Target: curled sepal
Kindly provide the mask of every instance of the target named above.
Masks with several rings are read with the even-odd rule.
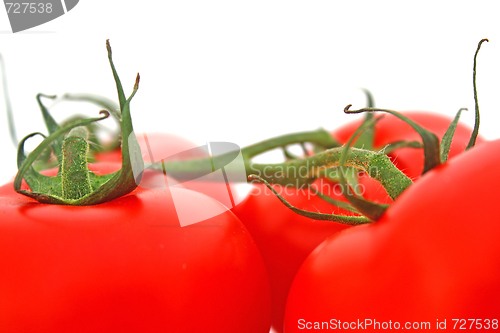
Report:
[[[139,87],[140,75],[137,74],[133,90],[128,99],[124,100],[123,90],[122,85],[113,63],[111,55],[111,49],[108,39],[106,42],[108,52],[108,56],[118,92],[120,102],[121,116],[120,127],[121,131],[122,143],[121,149],[122,155],[122,168],[118,171],[112,174],[108,175],[104,182],[99,182],[98,185],[93,184],[92,187],[93,192],[76,200],[70,202],[71,205],[92,205],[104,203],[127,194],[133,191],[139,183],[141,179],[135,179],[133,170],[144,170],[144,163],[142,158],[141,151],[133,130],[132,121],[130,111],[130,103]]]
[[[288,150],[286,146],[282,146],[284,147],[281,147],[283,152],[283,157],[284,155],[285,160],[289,161],[291,160],[295,160],[299,158],[299,157],[293,154]]]
[[[110,113],[115,119],[119,120],[121,119],[120,106],[118,105],[112,100],[103,96],[98,95],[94,94],[82,93],[66,93],[61,96],[61,100],[76,101],[82,101],[91,103],[96,105],[110,112]]]
[[[84,126],[92,122],[98,121],[107,118],[110,114],[106,111],[100,111],[103,116],[99,117],[79,120],[61,127],[56,131],[48,136],[26,157],[24,154],[24,144],[27,139],[37,134],[37,133],[30,134],[21,141],[18,153],[18,172],[14,180],[14,189],[19,193],[35,199],[40,202],[47,203],[71,204],[65,201],[58,189],[61,182],[61,176],[51,177],[44,176],[35,171],[32,166],[37,157],[51,144],[65,133],[78,126]],[[21,190],[21,187],[23,177],[32,191]]]
[[[461,108],[457,113],[454,119],[450,124],[441,141],[441,150],[440,154],[441,158],[441,162],[443,163],[447,161],[452,141],[459,120],[462,112],[464,110],[469,110],[466,108]]]
[[[473,73],[473,85],[475,105],[475,122],[473,131],[469,142],[466,148],[466,150],[471,148],[475,145],[478,134],[480,121],[479,107],[478,102],[476,83],[476,72],[477,56],[483,42],[489,42],[489,40],[487,39],[482,39],[478,44],[478,46],[476,50],[474,58]]]
[[[421,136],[423,144],[425,161],[424,159],[424,166],[422,174],[441,164],[440,151],[440,145],[439,138],[434,134],[416,123],[407,117],[395,111],[386,109],[371,108],[367,108],[356,110],[348,110],[352,105],[350,104],[345,107],[344,112],[347,113],[378,112],[384,112],[389,113],[397,117],[402,120],[408,124]]]
[[[124,103],[122,109],[121,134],[123,139],[121,148],[122,154],[122,168],[113,175],[113,177],[103,184],[98,191],[93,192],[87,196],[78,200],[78,205],[91,205],[106,202],[129,193],[135,189],[141,180],[136,178],[135,180],[133,170],[144,170],[144,163],[142,157],[140,148],[136,138],[133,132],[132,122],[130,112],[130,102],[138,89],[140,77],[138,73],[132,94]],[[118,76],[114,77],[119,80]]]
[[[46,139],[45,135],[39,132],[35,132],[26,136],[18,143],[17,160],[17,165],[18,169],[22,167],[21,166],[26,158],[26,156],[24,150],[24,145],[27,140],[35,136],[35,135],[39,135]]]
[[[359,136],[354,143],[352,147],[359,148],[369,150],[373,150],[374,146],[375,128],[375,123],[372,123],[372,126],[366,127],[364,131],[359,134]],[[367,108],[374,108],[374,100],[373,96],[369,90],[365,88],[360,89],[363,91],[365,95],[367,100],[366,102]],[[373,113],[366,113],[365,116],[364,122],[370,121],[373,117]]]
[[[119,100],[120,108],[120,110],[122,110],[126,101],[126,99],[121,82],[118,75],[112,59],[112,51],[109,40],[110,39],[106,40],[106,45],[108,56],[109,61],[112,71],[116,86]]]
[[[54,119],[48,110],[42,102],[41,97],[52,99],[54,99],[57,97],[54,95],[47,95],[39,93],[36,97],[39,106],[45,123],[49,134],[52,134],[58,131],[60,127]],[[62,162],[62,156],[61,152],[62,142],[62,137],[58,137],[52,142],[51,147],[52,151],[56,157],[59,164],[63,163]]]
[[[61,192],[60,189],[60,176],[58,181],[53,182],[51,177],[46,176],[39,173],[30,165],[29,165],[24,174],[23,177],[30,188],[32,192],[57,194]],[[41,135],[45,140],[46,136],[39,132],[35,132],[26,136],[18,143],[17,163],[19,170],[26,159],[24,148],[25,142],[36,135]]]
[[[374,99],[372,94],[369,90],[365,88],[361,88],[361,89],[365,95],[367,101],[366,101],[368,109],[369,108],[373,108],[375,105]]]
[[[250,181],[257,180],[265,184],[278,198],[286,207],[290,209],[294,212],[302,216],[317,220],[323,220],[336,222],[348,225],[355,225],[364,224],[372,222],[371,220],[363,216],[346,216],[342,215],[328,214],[316,212],[307,211],[296,207],[292,205],[277,192],[267,181],[260,177],[253,174],[248,177]]]
[[[404,148],[412,148],[419,149],[423,148],[422,143],[418,141],[410,141],[400,140],[402,141],[398,141],[392,142],[388,144],[378,151],[385,154],[389,154],[399,149]]]
[[[120,124],[121,116],[120,106],[112,100],[108,98],[99,95],[82,93],[66,93],[59,98],[62,100],[80,102],[88,102],[96,105],[110,112],[114,119]],[[91,154],[90,159],[93,159],[93,153],[110,151],[120,147],[120,138],[121,140],[120,130],[113,132],[111,136],[112,138],[111,142],[102,143],[99,139],[96,126],[89,125],[88,130],[89,128],[90,135],[94,144],[90,148]]]
[[[382,205],[371,202],[357,195],[350,187],[347,181],[346,176],[347,169],[346,164],[348,154],[350,146],[359,133],[363,131],[366,128],[373,127],[376,122],[382,118],[378,118],[373,118],[364,122],[353,134],[349,140],[345,145],[341,153],[339,171],[339,183],[343,189],[343,193],[346,198],[358,211],[371,220],[374,221],[378,220],[389,206],[387,205]]]

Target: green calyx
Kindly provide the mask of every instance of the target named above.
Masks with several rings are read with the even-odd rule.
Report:
[[[412,184],[412,180],[397,169],[386,154],[399,148],[410,147],[424,150],[424,173],[447,161],[453,136],[463,109],[461,109],[441,139],[398,112],[386,109],[374,108],[372,95],[367,90],[368,107],[360,110],[349,110],[350,104],[344,109],[345,113],[366,113],[365,120],[343,147],[325,130],[289,134],[246,147],[241,150],[248,178],[252,181],[261,181],[277,194],[281,201],[296,213],[312,218],[351,224],[369,223],[378,220],[389,206],[368,201],[350,187],[357,185],[359,172],[366,174],[381,184],[394,201],[402,192]],[[131,192],[137,187],[138,180],[134,178],[134,170],[145,170],[139,147],[133,131],[130,110],[130,103],[138,88],[139,78],[138,74],[131,96],[126,98],[112,58],[111,48],[107,40],[106,45],[110,64],[118,93],[119,106],[107,99],[93,95],[65,94],[62,99],[91,102],[105,108],[101,117],[74,119],[63,125],[56,123],[40,99],[56,97],[39,94],[37,98],[49,135],[32,133],[21,140],[18,151],[18,173],[14,182],[15,191],[44,203],[68,205],[92,205],[106,202]],[[97,175],[88,169],[89,153],[92,149],[87,140],[96,122],[111,115],[120,123],[120,132],[112,146],[121,138],[122,167],[119,171],[106,175]],[[271,184],[300,188],[304,186],[325,200],[356,215],[346,216],[308,212],[294,207],[274,191]],[[409,124],[421,136],[421,141],[400,141],[394,142],[377,151],[374,146],[375,124],[382,117],[374,117],[373,112],[383,112],[395,116]],[[190,179],[204,170],[205,159],[163,161],[152,165],[151,169],[161,172],[169,169],[169,175],[179,180]],[[309,185],[322,176],[337,182],[342,186],[344,195],[348,202],[337,201],[327,197]],[[251,161],[255,156],[273,149],[282,149],[285,157],[285,162],[273,164],[262,164]],[[48,157],[55,157],[59,170],[56,176],[50,177],[39,173],[34,165],[44,154],[46,158],[41,164],[47,166]],[[474,94],[476,110],[476,121],[468,148],[474,146],[479,126],[479,112],[475,82],[476,57],[483,40],[479,43],[474,59]],[[26,140],[36,135],[42,135],[46,139],[26,157],[24,150]],[[289,146],[299,144],[303,150],[303,156],[296,156],[288,150]],[[224,172],[241,172],[239,167],[232,170],[229,165]],[[21,189],[23,178],[31,191]],[[308,170],[296,174],[296,170]],[[313,145],[311,150],[306,144]]]
[[[424,148],[424,165],[423,174],[447,161],[452,141],[459,119],[464,108],[460,109],[441,139],[402,114],[392,110],[374,108],[371,94],[365,90],[368,98],[368,107],[360,110],[349,110],[351,105],[346,106],[344,113],[359,113],[366,112],[365,120],[343,147],[330,149],[313,156],[315,160],[314,167],[321,166],[337,169],[333,177],[328,171],[323,174],[332,180],[337,180],[343,189],[343,194],[350,203],[338,202],[316,191],[313,192],[323,199],[341,208],[360,215],[348,216],[307,211],[293,206],[275,191],[270,183],[281,184],[291,181],[272,177],[267,179],[256,174],[250,174],[248,179],[264,183],[280,200],[286,206],[297,214],[314,219],[321,220],[333,221],[350,225],[354,225],[376,221],[384,214],[389,205],[382,205],[368,201],[351,189],[351,185],[357,181],[356,177],[357,171],[364,171],[372,178],[380,182],[391,198],[395,199],[408,187],[412,184],[412,180],[402,174],[387,157],[386,153],[403,147]],[[378,153],[372,153],[375,128],[375,124],[381,117],[375,119],[372,115],[373,112],[385,112],[397,117],[411,126],[421,137],[422,143],[414,141],[410,142],[403,141],[395,142],[387,146]],[[478,53],[481,46],[488,39],[484,39],[479,42],[474,58],[473,80],[475,107],[475,125],[467,149],[474,146],[478,134],[479,122],[479,110],[476,86],[476,62]],[[311,157],[300,160],[292,157],[292,161],[286,162],[299,164]],[[310,173],[311,179],[318,175]],[[257,172],[259,168],[255,168]]]
[[[108,57],[112,68],[120,102],[120,132],[122,139],[122,167],[119,171],[105,175],[97,175],[88,169],[88,157],[89,153],[88,132],[85,126],[109,117],[109,112],[105,110],[101,111],[102,116],[94,118],[76,119],[62,126],[57,124],[41,101],[40,97],[54,98],[53,97],[39,94],[37,98],[49,132],[47,137],[40,133],[34,133],[23,138],[19,144],[18,153],[18,172],[14,181],[14,187],[17,192],[32,198],[42,203],[66,205],[93,205],[103,203],[130,193],[138,186],[133,172],[134,168],[143,169],[143,164],[140,149],[134,134],[130,112],[130,102],[138,89],[139,81],[139,74],[137,76],[133,91],[129,98],[125,98],[121,83],[113,64],[109,42],[107,42]],[[59,167],[57,175],[52,177],[41,174],[33,168],[33,164],[48,148],[57,159]],[[27,156],[23,153],[26,140],[36,135],[42,135],[46,139]],[[21,189],[23,178],[26,182],[31,191]]]

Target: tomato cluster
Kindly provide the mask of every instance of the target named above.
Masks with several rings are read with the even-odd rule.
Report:
[[[321,138],[304,139],[304,133],[269,141],[241,150],[247,172],[269,166],[251,164],[256,151],[283,148],[289,166],[305,160],[340,171],[340,176],[308,169],[306,180],[300,179],[308,187],[289,186],[275,174],[260,179],[265,184],[255,184],[242,202],[229,209],[218,200],[221,194],[231,192],[233,184],[195,181],[183,184],[177,175],[201,172],[200,163],[208,158],[215,173],[213,156],[202,155],[189,140],[168,134],[133,135],[129,103],[138,88],[138,78],[131,97],[125,99],[108,44],[108,55],[117,85],[120,104],[115,115],[121,124],[122,149],[97,152],[88,150],[87,130],[76,125],[89,124],[102,118],[76,121],[64,126],[56,124],[40,102],[50,135],[27,157],[21,141],[18,156],[19,173],[13,182],[0,187],[0,332],[265,332],[295,332],[311,329],[440,329],[473,318],[474,328],[497,329],[500,312],[500,215],[495,208],[500,180],[494,169],[500,162],[500,141],[486,141],[472,133],[471,129],[444,116],[422,112],[405,112],[403,116],[369,117],[348,124]],[[348,147],[360,128],[368,127],[373,133],[368,149]],[[304,149],[304,157],[289,154],[286,145],[310,142],[314,150]],[[435,138],[434,147],[441,156],[428,172],[430,139]],[[373,158],[389,161],[379,173],[367,169]],[[37,156],[47,151],[59,163],[59,168]],[[392,183],[404,179],[406,186],[395,194]],[[40,173],[32,167],[36,162],[48,168]],[[354,185],[362,189],[361,193],[347,195]],[[152,170],[140,169],[144,162],[154,165]],[[178,173],[168,174],[168,162]],[[365,214],[374,207],[379,215]],[[92,97],[87,100],[102,104],[102,100]],[[396,142],[400,148],[386,152]],[[184,217],[196,221],[183,225]],[[154,158],[174,156],[173,160]],[[383,179],[396,174],[401,178]]]
[[[286,207],[266,188],[262,185],[252,191],[247,199],[233,210],[249,230],[261,250],[270,280],[273,304],[273,326],[278,332],[282,331],[285,309],[290,287],[301,265],[311,252],[327,238],[349,227],[343,224],[327,221],[312,221],[308,218],[296,214]],[[403,140],[411,141],[419,138],[418,134],[406,123],[395,117],[385,117],[376,123],[374,142],[375,146],[381,148],[392,142]],[[350,214],[333,206],[309,192],[287,190],[282,190],[282,195],[298,208],[323,212]],[[412,178],[418,178],[422,171],[425,158],[421,149],[403,148],[390,154],[396,166]],[[404,115],[441,137],[452,120],[436,113],[417,112],[408,112]],[[364,175],[359,180],[363,186],[365,198],[382,203],[391,202],[384,189],[376,182]],[[470,137],[471,130],[460,123],[456,130],[450,156],[455,156],[464,150]],[[349,123],[331,134],[341,142],[346,142],[363,121]],[[318,308],[311,303],[307,306],[312,310]],[[343,197],[331,191],[332,197]],[[478,143],[484,141],[479,137]],[[340,289],[344,284],[338,284]]]
[[[436,320],[447,320],[449,329],[453,319],[460,318],[494,320],[500,315],[498,300],[500,296],[500,248],[498,240],[500,233],[500,215],[495,207],[498,202],[497,194],[500,178],[491,173],[499,159],[500,140],[485,143],[429,172],[405,192],[376,224],[353,228],[330,237],[313,251],[303,264],[296,276],[289,294],[285,319],[285,332],[301,332],[299,321],[304,318],[309,322],[329,322],[333,319],[349,322],[374,318],[381,322],[396,322],[402,325],[407,322],[431,322],[432,329],[436,330]]]

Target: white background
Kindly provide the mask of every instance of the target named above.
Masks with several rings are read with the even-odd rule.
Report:
[[[136,72],[141,72],[141,86],[131,106],[136,132],[163,131],[176,133],[200,144],[210,141],[230,141],[243,146],[276,135],[321,127],[333,129],[358,116],[342,114],[343,106],[352,103],[356,109],[366,105],[359,87],[368,88],[373,92],[377,106],[399,110],[429,110],[453,116],[460,107],[468,107],[471,111],[463,115],[463,122],[473,125],[472,60],[479,39],[490,38],[490,43],[483,44],[478,63],[478,89],[482,114],[481,132],[488,139],[498,138],[500,77],[500,29],[496,1],[474,1],[465,6],[463,1],[255,1],[112,1],[82,0],[71,12],[53,21],[21,33],[12,34],[5,10],[0,9],[0,51],[6,60],[10,94],[19,138],[33,131],[45,131],[35,97],[36,93],[59,94],[67,92],[92,92],[116,99],[115,87],[106,57],[105,40],[111,39],[116,65],[127,93],[131,92]],[[3,114],[3,97],[0,96],[0,182],[5,184],[15,173],[15,150],[9,139],[6,119]],[[54,110],[56,118],[61,119],[77,110],[95,116],[99,110],[89,105],[66,104],[66,108]]]
[[[115,62],[127,94],[131,92],[137,71],[141,74],[141,86],[131,106],[136,132],[153,131],[174,132],[199,144],[209,141],[230,141],[243,146],[276,135],[321,127],[333,129],[359,116],[342,114],[344,106],[352,102],[354,108],[365,107],[365,98],[359,87],[371,89],[378,107],[400,110],[429,110],[453,116],[460,107],[468,107],[471,111],[463,115],[463,121],[472,125],[474,105],[472,83],[473,56],[480,38],[490,38],[490,43],[483,44],[478,63],[478,89],[482,114],[481,131],[488,140],[500,137],[494,129],[500,124],[498,97],[500,89],[500,29],[495,1],[475,1],[465,5],[458,1],[422,1],[416,2],[362,1],[139,1],[133,2],[82,0],[75,8],[62,17],[24,32],[11,34],[6,12],[0,7],[0,51],[6,60],[10,94],[19,138],[33,131],[46,131],[34,96],[38,93],[59,94],[67,92],[92,92],[116,99],[115,87],[106,56],[105,40],[109,38],[113,49]],[[9,139],[2,97],[0,95],[0,182],[5,184],[15,173],[15,150]],[[96,116],[99,109],[87,104],[81,105],[69,103],[54,109],[55,118],[62,119],[78,110]]]
[[[472,59],[479,39],[490,38],[490,43],[483,44],[478,63],[478,89],[482,114],[481,132],[488,139],[498,138],[495,128],[500,123],[498,99],[500,88],[500,28],[494,1],[479,1],[466,5],[459,1],[421,1],[417,3],[381,1],[137,1],[135,6],[130,2],[82,0],[75,8],[60,18],[24,32],[12,34],[5,10],[0,9],[0,51],[6,60],[10,94],[19,138],[31,132],[45,130],[35,98],[36,93],[92,92],[116,99],[115,87],[106,56],[105,39],[111,39],[115,62],[127,94],[131,92],[137,71],[141,74],[141,86],[131,106],[136,132],[159,131],[176,133],[200,144],[210,141],[230,141],[243,146],[275,135],[323,127],[331,130],[358,116],[342,114],[343,106],[352,103],[354,108],[365,107],[365,98],[359,87],[369,88],[374,95],[377,106],[399,110],[429,110],[452,116],[460,107],[467,107],[472,111],[463,115],[463,122],[473,125]],[[15,150],[9,139],[3,110],[0,114],[0,180],[3,184],[15,174]],[[81,105],[69,103],[54,109],[55,118],[62,119],[77,111],[96,116],[99,109],[87,104]]]

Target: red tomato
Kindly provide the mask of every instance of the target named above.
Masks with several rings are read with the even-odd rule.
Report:
[[[390,143],[402,140],[409,141],[421,141],[419,134],[409,125],[395,116],[386,114],[384,118],[377,122],[375,131],[374,146],[379,149]],[[389,154],[394,164],[408,176],[413,179],[417,179],[421,174],[423,170],[424,153],[422,149],[407,148],[403,148]],[[427,112],[413,111],[401,113],[428,130],[434,133],[441,139],[453,119],[439,114]],[[469,141],[472,130],[459,122],[455,132],[449,154],[450,158],[463,152]],[[362,119],[347,124],[339,129],[334,131],[332,135],[341,142],[347,142],[354,132],[362,124]],[[478,144],[485,141],[479,136],[476,143]]]
[[[437,322],[447,321],[447,328],[459,329],[463,323],[459,324],[452,319],[465,320],[467,330],[472,323],[473,328],[498,328],[500,289],[500,214],[497,209],[500,178],[494,173],[500,161],[500,141],[486,142],[430,171],[404,192],[375,224],[353,228],[331,237],[315,249],[300,268],[293,283],[288,299],[285,318],[285,332],[300,332],[305,327],[324,322],[338,326],[340,321],[346,325],[353,322],[371,320],[373,324],[367,327],[374,329],[373,321],[378,321],[382,327],[391,321],[393,326],[418,325],[423,322],[429,322],[432,329],[436,330]]]
[[[343,224],[327,221],[312,220],[295,213],[282,204],[272,192],[263,185],[258,185],[252,190],[247,198],[233,210],[250,232],[261,252],[268,272],[271,287],[273,328],[278,332],[282,332],[285,307],[288,292],[297,271],[309,253],[319,244],[329,236],[349,226]],[[284,187],[275,186],[276,190],[293,205],[299,208],[311,211],[348,215],[352,213],[339,209],[307,191]],[[370,199],[385,203],[390,199],[383,188],[375,181],[367,177],[360,177],[360,183]],[[329,182],[324,185],[324,193],[337,200],[345,200],[339,187]]]
[[[137,140],[141,149],[144,161],[146,163],[152,162],[149,151],[153,151],[155,155],[165,158],[196,147],[194,143],[186,139],[176,135],[167,133],[141,133],[136,134]],[[96,153],[94,157],[97,162],[121,162],[122,158],[121,149],[116,149],[111,151],[100,153]],[[199,156],[193,156],[194,158]]]
[[[329,236],[347,227],[334,222],[314,221],[296,214],[288,209],[269,191],[260,187],[252,192],[250,196],[233,210],[246,226],[255,240],[263,256],[270,279],[273,309],[273,328],[278,332],[283,332],[283,321],[286,301],[291,284],[301,264],[313,249]],[[390,143],[402,140],[421,140],[420,136],[408,125],[392,115],[388,115],[377,123],[374,141],[375,147],[381,148]],[[403,148],[390,155],[397,166],[412,178],[418,178],[422,171],[423,165],[423,153],[422,149]],[[307,195],[289,190],[283,196],[298,208],[326,213],[349,214],[348,212],[336,209],[317,197],[308,198]],[[406,116],[442,137],[453,119],[438,114],[419,112],[406,112]],[[380,203],[388,203],[392,202],[381,185],[365,176],[360,178],[360,183],[364,186],[364,198]],[[451,157],[463,151],[469,140],[472,131],[463,125],[458,124],[450,153]],[[341,142],[346,142],[363,121],[359,120],[348,124],[333,133],[334,137]],[[331,184],[330,192],[336,200],[344,200],[340,192],[334,193],[335,184]],[[478,137],[478,143],[483,141]]]
[[[138,189],[130,194],[100,205],[81,207],[40,204],[31,199],[14,192],[11,183],[0,188],[0,332],[250,332],[270,332],[270,302],[268,279],[259,251],[243,225],[235,216],[218,202],[204,195],[186,189],[156,190]],[[220,215],[193,225],[181,227],[172,202],[173,194],[186,205],[194,205],[193,214],[203,211],[221,211]],[[99,172],[111,172],[116,165],[95,164],[90,167]]]
[[[143,159],[146,165],[158,162],[162,159],[166,161],[179,156],[173,156],[182,152],[183,159],[208,157],[207,153],[197,148],[195,144],[186,139],[176,135],[165,133],[144,133],[136,135],[142,153]],[[207,195],[217,200],[222,203],[227,207],[232,208],[232,202],[236,202],[240,202],[243,198],[238,195],[237,184],[230,184],[231,195],[234,197],[232,201],[228,195],[228,189],[226,183],[202,181],[196,179],[186,182],[182,182],[181,186]],[[160,174],[155,174],[151,171],[144,180],[144,177],[139,186],[145,188],[149,189],[166,188],[165,178]],[[95,160],[102,162],[121,162],[121,150],[117,149],[109,152],[95,154]],[[167,185],[172,186],[178,182],[170,177]]]

